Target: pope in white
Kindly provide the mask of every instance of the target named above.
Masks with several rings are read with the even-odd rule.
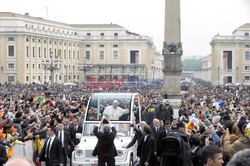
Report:
[[[103,114],[103,116],[105,116],[110,120],[119,120],[120,117],[124,114],[128,114],[129,112],[129,110],[127,109],[123,109],[120,107],[118,107],[118,101],[116,100],[114,100],[111,106],[107,106],[104,111]]]

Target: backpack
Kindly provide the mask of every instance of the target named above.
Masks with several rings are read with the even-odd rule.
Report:
[[[178,132],[169,132],[165,138],[161,139],[160,144],[161,150],[160,148],[161,160],[161,166],[169,165],[182,166],[188,166],[192,165],[191,157],[189,151],[188,144],[186,143]]]

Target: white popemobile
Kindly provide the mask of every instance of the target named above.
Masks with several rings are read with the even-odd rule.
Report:
[[[127,145],[131,142],[134,136],[134,129],[130,124],[139,124],[141,120],[140,98],[138,93],[94,93],[90,98],[86,109],[85,120],[83,126],[84,126],[82,134],[79,133],[75,135],[81,141],[76,147],[72,154],[72,166],[97,166],[98,161],[97,157],[92,156],[92,153],[97,143],[97,139],[93,133],[93,129],[98,126],[103,116],[107,117],[111,121],[111,125],[116,127],[117,132],[117,136],[114,141],[118,154],[119,155],[115,158],[116,162],[116,166],[132,166],[138,159],[136,154],[137,150],[137,142],[131,147],[127,149]]]

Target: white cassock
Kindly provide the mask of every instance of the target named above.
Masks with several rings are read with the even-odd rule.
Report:
[[[103,116],[105,116],[111,120],[119,120],[120,117],[124,114],[128,114],[129,112],[129,110],[127,109],[123,109],[119,107],[118,107],[114,109],[115,108],[111,105],[112,106],[107,106],[104,111],[103,114]]]

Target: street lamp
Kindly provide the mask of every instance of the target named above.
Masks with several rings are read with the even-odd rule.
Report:
[[[83,71],[84,73],[84,78],[83,83],[84,81],[84,87],[86,84],[86,75],[87,71],[91,71],[92,67],[92,64],[86,64],[86,60],[85,59],[83,66],[82,64],[82,68],[80,63],[79,62],[78,67],[79,71]]]
[[[43,60],[42,63],[43,65],[42,66],[45,71],[45,84],[46,82],[46,70],[49,70],[51,73],[51,85],[55,84],[54,83],[54,71],[59,70],[60,70],[61,66],[61,61],[58,60],[58,55],[55,60],[52,56],[53,53],[51,51],[50,56],[50,60]]]

